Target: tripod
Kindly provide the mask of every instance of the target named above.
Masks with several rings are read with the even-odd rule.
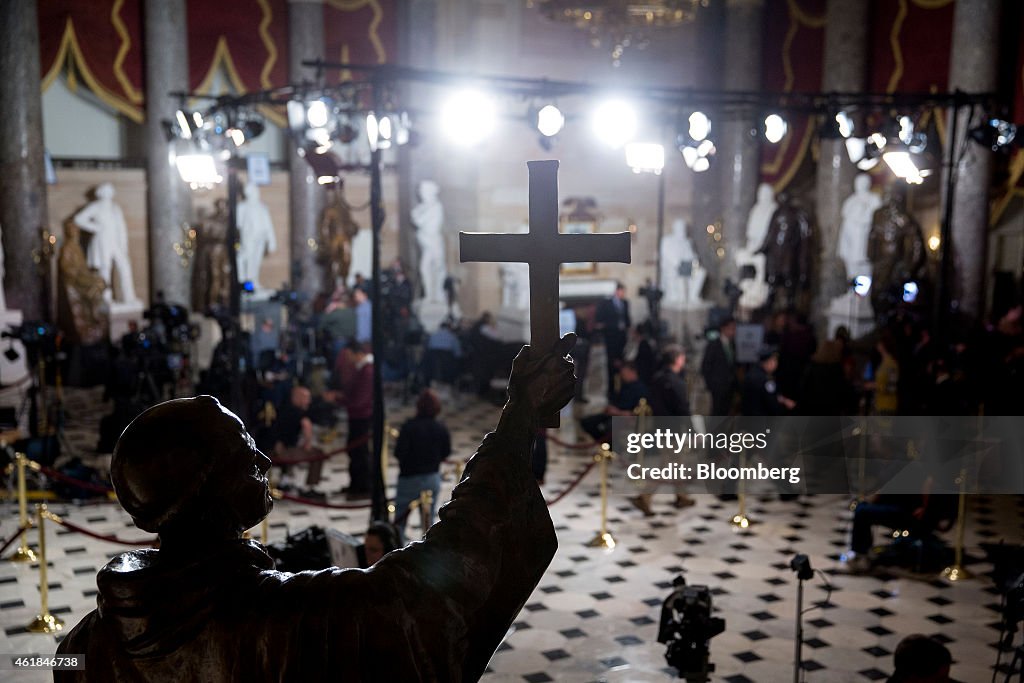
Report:
[[[799,554],[790,561],[790,568],[796,571],[798,580],[797,591],[796,612],[794,666],[793,679],[794,683],[799,683],[802,666],[803,620],[803,602],[804,582],[814,577],[814,572],[810,565],[809,558],[805,555]]]

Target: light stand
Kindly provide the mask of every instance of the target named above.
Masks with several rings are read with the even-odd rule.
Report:
[[[797,588],[794,665],[793,682],[799,683],[800,673],[802,666],[803,622],[803,600],[804,582],[814,577],[814,572],[806,555],[798,554],[790,561],[790,568],[796,572],[798,581]]]
[[[371,343],[374,358],[373,367],[373,381],[372,476],[371,521],[388,519],[386,494],[382,461],[383,443],[385,431],[385,410],[383,394],[382,366],[383,356],[383,336],[382,327],[380,241],[385,216],[382,202],[381,149],[375,145],[371,152],[370,177],[370,198],[372,249]],[[373,71],[373,100],[375,111],[380,111],[383,104],[379,71]]]

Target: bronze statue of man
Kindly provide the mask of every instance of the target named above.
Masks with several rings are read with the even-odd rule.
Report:
[[[113,454],[111,476],[119,500],[139,528],[160,534],[160,550],[127,551],[98,572],[98,609],[87,615],[60,644],[57,652],[85,654],[86,670],[57,672],[54,681],[404,681],[476,681],[550,563],[557,545],[553,524],[528,463],[540,418],[558,411],[572,398],[575,382],[571,360],[565,357],[576,339],[568,334],[547,355],[531,358],[527,347],[514,359],[508,398],[495,431],[486,436],[426,539],[389,554],[368,570],[334,569],[296,573],[278,573],[260,545],[241,538],[243,531],[259,522],[273,507],[266,476],[271,461],[257,449],[239,419],[209,395],[166,402],[144,412],[125,430]]]
[[[800,295],[810,289],[814,255],[814,228],[806,211],[800,206],[795,197],[787,192],[780,192],[777,197],[779,205],[771,218],[765,240],[757,253],[765,255],[765,281],[769,284],[768,311],[777,307],[777,296],[781,290],[785,298],[782,307],[788,309],[798,306]]]
[[[902,295],[903,287],[907,282],[916,281],[921,276],[926,260],[925,244],[920,225],[906,210],[904,193],[895,189],[888,192],[884,203],[873,215],[869,234],[867,255],[872,267],[871,303],[876,316],[881,322],[896,307]]]

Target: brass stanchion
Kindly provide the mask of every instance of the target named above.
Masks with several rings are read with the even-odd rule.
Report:
[[[741,477],[738,482],[737,500],[738,504],[738,509],[737,514],[730,519],[730,524],[739,529],[745,529],[752,525],[753,521],[746,515],[746,503],[745,482]],[[744,468],[746,463],[745,451],[740,454],[740,469]]]
[[[25,469],[27,462],[27,457],[22,453],[15,453],[15,464],[17,472],[18,499],[19,511],[19,526],[24,527],[28,523],[27,500],[27,492],[25,474]],[[26,531],[22,531],[19,546],[9,559],[13,562],[33,562],[37,560],[36,553],[29,548],[26,536]]]
[[[268,545],[269,533],[269,514],[261,521],[261,543],[264,547]]]
[[[967,472],[965,467],[960,472],[957,482],[959,485],[957,526],[954,551],[954,564],[945,568],[940,575],[951,582],[955,582],[973,578],[972,574],[962,567],[964,541],[966,522],[966,486]]]
[[[458,460],[455,464],[455,481],[457,485],[461,481],[464,469],[464,461]]]
[[[588,547],[597,547],[611,549],[615,548],[616,542],[607,527],[607,501],[608,497],[607,474],[607,464],[614,456],[608,443],[604,443],[598,453],[594,455],[595,461],[599,463],[600,469],[601,515],[601,524],[600,529],[593,539],[587,543]]]
[[[421,525],[424,535],[431,525],[432,521],[431,509],[433,501],[433,494],[431,490],[422,490],[419,499],[419,507],[421,519]]]
[[[65,622],[48,611],[48,590],[47,567],[45,539],[45,518],[58,519],[47,511],[46,504],[42,504],[37,507],[37,517],[36,521],[39,533],[39,566],[41,611],[27,627],[28,632],[50,634],[62,630]]]

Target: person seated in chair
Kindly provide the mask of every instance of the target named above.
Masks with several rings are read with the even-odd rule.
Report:
[[[423,360],[425,381],[427,386],[436,380],[446,384],[454,384],[458,377],[462,352],[462,345],[454,331],[451,323],[446,321],[442,323],[438,330],[430,335],[427,340]]]
[[[640,381],[635,364],[629,361],[624,361],[621,366],[617,378],[618,387],[602,413],[586,416],[581,419],[580,423],[583,430],[598,442],[606,442],[610,440],[611,432],[612,418],[616,416],[633,416],[635,409],[639,406],[641,399],[648,400],[649,396],[647,385]]]
[[[88,613],[58,646],[57,653],[84,655],[89,669],[54,672],[55,683],[126,681],[472,681],[477,681],[552,560],[558,544],[550,514],[528,464],[538,426],[572,399],[575,381],[571,361],[565,357],[575,339],[569,334],[542,354],[523,349],[513,365],[508,398],[494,432],[486,436],[424,541],[386,554],[368,570],[335,568],[297,573],[278,572],[262,547],[242,535],[268,515],[273,505],[266,474],[271,461],[257,449],[240,420],[210,395],[164,402],[139,415],[123,433],[113,455],[111,477],[119,502],[140,529],[159,534],[160,549],[133,550],[117,556],[98,573],[98,609]]]

